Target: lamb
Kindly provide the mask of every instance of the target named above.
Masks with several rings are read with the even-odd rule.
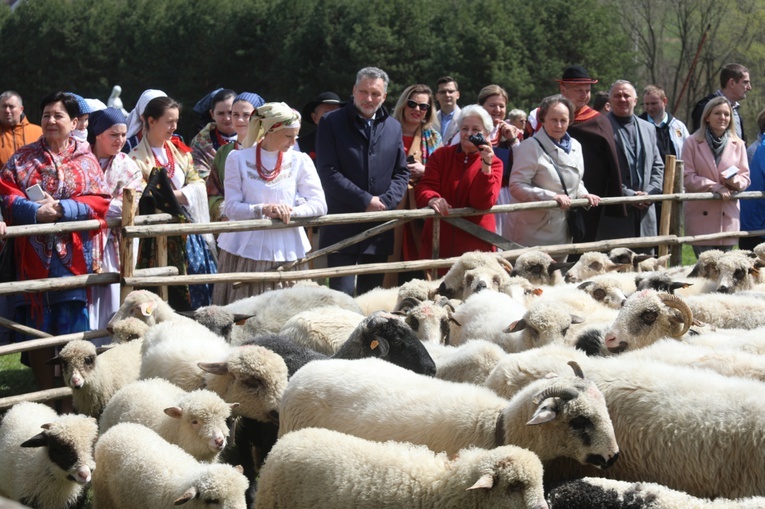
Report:
[[[506,352],[498,345],[488,341],[475,339],[469,341],[457,347],[442,345],[431,342],[423,343],[436,364],[436,378],[454,382],[470,383],[478,385],[483,385],[487,377]]]
[[[288,320],[280,330],[279,335],[287,338],[298,344],[305,346],[325,355],[331,356],[337,352],[353,331],[364,319],[365,315],[335,306],[327,306],[300,312]]]
[[[234,314],[220,306],[214,305],[197,308],[195,311],[180,313],[191,318],[197,322],[203,325],[215,334],[226,339],[228,343],[236,344],[241,334],[240,325],[252,315],[242,314]]]
[[[578,461],[606,468],[616,461],[618,449],[602,395],[591,382],[578,376],[538,381],[509,401],[482,387],[428,378],[375,359],[348,361],[335,359],[307,364],[292,377],[281,401],[279,437],[304,427],[322,427],[377,441],[396,440],[426,445],[434,451],[452,454],[469,446],[488,448],[512,444],[527,448],[538,455],[542,461],[561,456],[572,457]]]
[[[452,325],[450,336],[452,345],[458,346],[472,339],[484,339],[496,343],[509,352],[517,351],[521,347],[517,345],[519,335],[505,332],[506,328],[516,320],[521,319],[526,312],[525,306],[506,294],[492,291],[484,291],[472,296],[459,306],[454,314],[455,321],[461,325]]]
[[[534,285],[544,285],[553,286],[563,283],[563,272],[573,266],[575,263],[563,262],[557,262],[548,254],[541,251],[533,250],[522,254],[515,260],[515,264],[511,276],[519,276],[524,278]]]
[[[361,308],[353,298],[344,293],[326,287],[298,285],[294,287],[268,291],[256,296],[243,299],[224,306],[230,313],[253,315],[244,324],[245,333],[247,337],[268,333],[277,334],[287,321],[300,311],[329,306],[336,306],[362,314]]]
[[[764,385],[759,381],[723,376],[708,370],[694,369],[650,360],[626,361],[619,357],[588,358],[574,349],[548,346],[504,357],[485,384],[503,398],[525,393],[529,384],[551,373],[565,374],[572,358],[576,359],[605,397],[621,451],[620,460],[609,469],[607,476],[619,480],[656,482],[698,497],[743,497],[754,496],[765,492],[765,405],[761,397]],[[569,475],[599,475],[575,464]]]
[[[512,267],[508,262],[495,254],[477,251],[462,254],[445,275],[438,289],[438,294],[450,298],[454,298],[466,300],[465,291],[465,273],[474,269],[482,268],[486,274],[496,275],[499,279],[499,286],[503,285],[509,277]]]
[[[94,476],[93,485],[94,508],[105,509],[159,508],[183,505],[192,508],[220,507],[224,509],[246,509],[245,492],[248,486],[248,481],[238,468],[229,465],[200,463],[178,446],[168,443],[154,431],[136,423],[122,423],[113,427],[100,438],[94,451],[99,467]]]
[[[627,268],[628,264],[619,264],[612,262],[606,254],[597,252],[588,252],[581,255],[578,261],[570,268],[565,277],[565,282],[569,283],[582,282],[594,276],[622,269]]]
[[[232,347],[221,337],[216,335],[199,323],[191,320],[187,322],[163,322],[153,327],[146,333],[142,349],[142,359],[139,378],[146,379],[158,377],[166,379],[183,389],[189,391],[205,387],[205,373],[197,367],[197,363],[224,361],[230,354]]]
[[[564,304],[560,304],[549,301],[540,301],[530,307],[522,318],[510,324],[504,331],[510,333],[519,333],[513,352],[519,352],[551,343],[568,344],[568,340],[575,334],[568,334],[573,325],[584,323],[584,318],[573,313],[573,311]]]
[[[157,432],[162,438],[180,447],[199,461],[208,462],[215,462],[226,444],[228,433],[226,421],[239,403],[227,404],[216,394],[207,390],[199,390],[188,392],[163,379],[152,379],[133,383],[119,390],[107,405],[100,420],[100,434],[122,422],[132,422],[141,424]]]
[[[612,309],[620,309],[627,297],[636,291],[636,277],[628,273],[612,273],[595,276],[578,285],[577,289],[585,292],[594,300],[603,305]]]
[[[96,467],[92,453],[98,430],[96,419],[80,415],[68,415],[60,416],[48,406],[39,403],[23,402],[15,405],[6,413],[0,427],[0,495],[19,502],[27,506],[49,509],[67,509],[73,507],[81,507],[85,500],[86,492],[85,485],[90,482],[92,473]]]
[[[193,322],[193,320],[177,313],[164,301],[155,293],[145,290],[134,290],[128,294],[120,307],[107,325],[108,330],[117,322],[126,318],[131,317],[137,318],[150,326],[167,321],[182,322]]]
[[[765,497],[754,497],[743,499],[729,499],[717,498],[713,500],[697,498],[655,483],[638,482],[632,483],[601,478],[584,478],[566,482],[552,489],[548,495],[549,509],[590,509],[594,507],[601,509],[645,508],[650,509],[762,509],[765,505]]]
[[[534,454],[518,447],[507,445],[490,450],[478,449],[462,450],[453,460],[443,453],[437,454],[422,446],[393,442],[377,443],[330,430],[310,428],[290,433],[282,438],[271,452],[261,473],[255,509],[282,507],[297,509],[328,507],[339,509],[377,509],[381,507],[410,507],[416,501],[417,507],[450,509],[502,507],[524,509],[547,509],[542,486],[542,464]]]
[[[91,342],[83,340],[73,340],[66,344],[59,354],[48,361],[48,364],[61,365],[65,384],[72,389],[72,399],[75,410],[90,416],[98,418],[111,397],[121,388],[138,379],[140,371],[142,339],[120,344],[100,353],[98,349]]]
[[[401,302],[409,298],[413,298],[418,301],[435,300],[438,295],[438,290],[441,280],[429,281],[418,279],[413,279],[406,282],[399,287],[395,307],[399,306]]]
[[[376,312],[363,320],[333,357],[337,359],[360,359],[368,357],[377,357],[411,371],[428,376],[434,376],[436,372],[436,366],[425,348],[408,325],[397,316],[382,312]]]

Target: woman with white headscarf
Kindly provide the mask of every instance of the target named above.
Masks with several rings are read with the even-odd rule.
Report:
[[[150,101],[158,97],[167,97],[166,93],[160,90],[154,89],[147,89],[141,95],[138,100],[134,109],[127,115],[127,124],[126,141],[122,151],[128,153],[138,145],[142,138],[143,134],[143,116],[145,108]]]
[[[225,199],[224,213],[229,220],[278,219],[287,224],[292,217],[308,217],[326,214],[327,206],[321,183],[311,158],[306,154],[293,150],[300,126],[300,115],[284,103],[266,103],[255,111],[250,118],[248,134],[243,143],[243,149],[231,152],[225,163]],[[219,255],[219,272],[265,272],[283,263],[302,259],[311,247],[303,228],[279,229],[223,233],[218,237]],[[231,283],[214,285],[213,304],[223,305],[238,299],[259,294],[269,290],[291,286],[291,282],[263,282],[243,285],[235,289]]]

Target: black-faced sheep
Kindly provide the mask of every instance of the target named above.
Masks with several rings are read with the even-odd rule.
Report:
[[[282,507],[294,509],[332,508],[337,509],[377,509],[383,507],[409,507],[413,505],[425,508],[456,509],[470,508],[546,509],[542,486],[542,464],[533,453],[515,446],[503,446],[491,450],[477,449],[462,450],[454,459],[443,453],[437,454],[425,447],[395,442],[379,443],[325,429],[310,428],[289,433],[280,440],[270,454],[260,477],[255,509],[268,509]]]
[[[551,490],[547,498],[551,509],[662,509],[762,509],[765,505],[765,497],[754,497],[743,499],[729,499],[717,498],[713,500],[694,497],[682,492],[670,489],[657,483],[637,482],[633,483],[600,478],[583,478],[562,483]]]
[[[541,380],[509,401],[481,387],[425,377],[375,359],[351,361],[333,360],[310,363],[293,375],[282,399],[279,435],[307,427],[322,427],[377,441],[396,440],[425,445],[435,451],[445,451],[451,454],[470,446],[488,448],[511,444],[528,448],[544,460],[564,456],[605,468],[616,460],[618,449],[603,398],[592,382],[573,376],[555,380]]]
[[[163,379],[152,379],[133,383],[119,390],[107,405],[100,420],[100,434],[122,422],[131,422],[141,424],[155,431],[167,441],[177,445],[200,461],[215,462],[226,444],[228,433],[226,421],[238,403],[227,404],[215,393],[202,389],[188,392]]]
[[[49,360],[47,364],[57,364],[62,366],[64,382],[72,389],[73,405],[76,411],[98,418],[111,397],[121,388],[139,378],[142,340],[135,340],[115,346],[99,354],[96,347],[90,341],[74,340],[66,344],[59,355]]]
[[[49,407],[38,403],[24,402],[14,406],[6,413],[0,427],[0,495],[20,502],[26,506],[49,509],[67,509],[78,506],[84,501],[86,493],[85,485],[89,482],[96,465],[93,456],[93,446],[99,433],[95,418],[78,415],[59,416]]]
[[[155,432],[141,425],[133,423],[121,423],[107,431],[99,440],[94,453],[100,468],[95,473],[93,481],[94,506],[103,509],[161,508],[184,505],[190,508],[200,508],[219,507],[223,509],[246,509],[245,494],[249,483],[238,469],[230,465],[201,463],[177,446],[167,442]]]

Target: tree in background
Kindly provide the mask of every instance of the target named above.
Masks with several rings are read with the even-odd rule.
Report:
[[[618,12],[599,0],[547,0],[536,2],[513,0],[485,0],[481,2],[414,0],[196,0],[37,0],[21,2],[13,12],[0,8],[1,64],[0,88],[19,90],[32,121],[39,121],[38,100],[55,89],[69,90],[105,101],[114,84],[123,86],[122,99],[128,110],[145,88],[160,88],[185,105],[180,132],[190,140],[196,121],[190,109],[205,93],[220,86],[256,92],[268,100],[284,101],[298,108],[325,89],[349,98],[357,69],[369,65],[380,66],[390,74],[389,105],[407,85],[420,82],[434,86],[437,78],[448,73],[459,80],[463,105],[473,101],[481,87],[495,82],[510,92],[510,107],[534,108],[544,96],[557,92],[556,80],[568,64],[582,64],[606,86],[615,78],[636,78],[636,62],[626,33],[618,28]]]

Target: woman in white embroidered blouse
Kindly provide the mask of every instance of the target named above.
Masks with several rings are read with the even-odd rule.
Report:
[[[224,213],[230,220],[241,220],[267,218],[289,222],[291,217],[319,216],[327,213],[325,196],[313,162],[308,155],[293,150],[300,126],[300,115],[284,103],[266,103],[251,115],[248,135],[243,144],[245,148],[231,153],[226,161],[224,186],[226,199]],[[219,272],[264,272],[282,263],[302,259],[311,247],[303,227],[224,233],[217,238],[220,251]],[[235,289],[232,284],[216,284],[213,299],[214,304],[223,305],[238,299],[295,284],[290,282],[264,282],[242,285]]]

